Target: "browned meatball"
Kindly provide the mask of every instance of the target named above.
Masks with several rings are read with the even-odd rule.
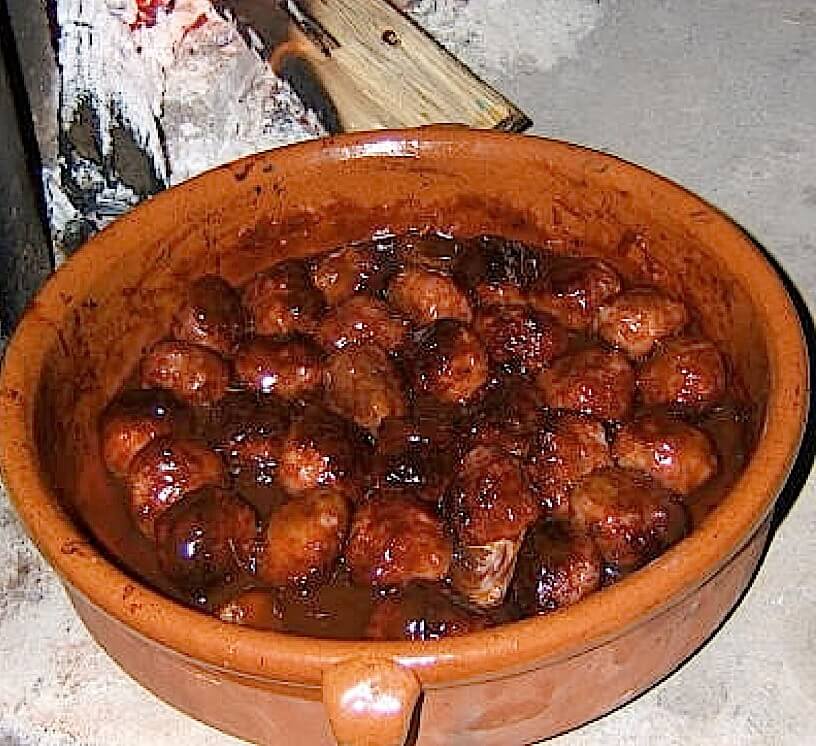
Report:
[[[317,488],[330,487],[338,489],[351,499],[358,497],[360,475],[367,463],[368,455],[365,443],[347,421],[317,407],[311,407],[299,421],[294,424],[284,444],[278,474],[279,483],[289,492],[298,493]]]
[[[643,401],[646,405],[668,405],[695,412],[703,411],[714,405],[723,397],[726,387],[726,370],[722,356],[714,344],[706,339],[686,337],[670,340],[658,348],[655,353],[641,368],[636,382]]]
[[[519,556],[513,583],[514,599],[522,612],[529,615],[545,613],[574,604],[600,587],[603,568],[600,553],[591,539],[565,522],[541,521],[528,534]]]
[[[577,330],[589,328],[599,307],[621,291],[621,281],[615,270],[600,260],[565,257],[555,262],[549,270],[530,292],[530,300],[532,305],[541,311],[553,315],[566,327]]]
[[[166,389],[182,400],[194,405],[206,406],[217,402],[224,396],[229,382],[229,367],[221,356],[207,348],[184,341],[169,340],[157,343],[142,359],[140,369],[142,386]]]
[[[518,286],[508,282],[483,282],[474,287],[473,294],[479,307],[497,306],[512,306],[516,305],[525,306],[528,304],[528,296],[526,290]]]
[[[444,319],[425,329],[412,361],[415,387],[418,391],[430,394],[443,401],[463,403],[472,397],[485,383],[488,373],[488,358],[483,346],[472,329],[458,321]]]
[[[602,423],[586,415],[565,413],[551,419],[545,428],[538,433],[531,448],[526,468],[531,485],[540,500],[542,508],[552,517],[567,518],[569,514],[569,492],[579,479],[595,470],[612,465],[605,429]]]
[[[344,247],[327,255],[319,260],[313,272],[314,284],[324,295],[330,305],[336,305],[348,299],[358,292],[368,289],[377,289],[379,276],[382,272],[381,264],[370,247],[353,245]]]
[[[289,334],[297,331],[307,333],[311,333],[323,308],[322,294],[312,285],[307,267],[304,262],[293,260],[277,264],[269,270],[255,276],[243,289],[242,300],[249,317],[254,332],[261,335],[272,335]]]
[[[588,348],[560,358],[550,368],[543,371],[537,376],[537,383],[543,390],[547,404],[552,408],[576,411],[606,420],[625,420],[631,410],[634,388],[635,374],[626,357],[620,352],[603,350],[599,348]]]
[[[568,333],[552,316],[536,312],[530,306],[507,305],[486,307],[475,317],[474,326],[490,357],[494,362],[524,374],[537,372],[551,364],[552,360],[567,351]]]
[[[685,305],[652,288],[627,290],[599,309],[598,316],[598,333],[606,341],[619,347],[631,357],[638,358],[647,355],[652,349],[656,341],[676,333],[687,324],[689,316]]]
[[[349,299],[327,313],[317,329],[316,336],[323,346],[331,350],[340,350],[348,346],[375,343],[383,349],[390,352],[399,348],[405,343],[409,330],[409,323],[382,301],[367,296],[359,295]]]
[[[226,474],[221,458],[200,441],[180,438],[156,438],[134,457],[128,470],[126,481],[129,487],[130,507],[132,515],[142,533],[149,538],[154,538],[154,527],[157,517],[174,503],[191,492],[207,486],[225,486]]]
[[[718,460],[712,443],[704,432],[675,418],[660,414],[649,414],[628,423],[618,432],[612,447],[613,456],[619,466],[642,471],[648,474],[664,487],[682,495],[688,495],[710,479],[717,472]]]
[[[488,393],[469,424],[470,445],[496,446],[519,458],[525,457],[541,424],[542,409],[544,405],[541,391],[525,379],[510,378]]]
[[[239,294],[234,288],[218,276],[205,275],[194,282],[188,289],[186,301],[174,318],[172,332],[177,339],[204,346],[225,357],[231,357],[245,330],[245,317]]]
[[[232,579],[240,568],[249,569],[256,547],[258,520],[254,509],[235,494],[219,489],[207,488],[188,495],[168,508],[156,520],[155,532],[159,564],[163,573],[180,587],[190,590],[201,590]]]
[[[415,413],[410,417],[394,417],[384,419],[377,434],[377,443],[369,478],[372,486],[384,493],[412,492],[425,501],[436,502],[441,498],[450,482],[461,444],[454,424],[441,413]]]
[[[356,583],[378,586],[400,585],[415,580],[439,581],[447,574],[451,559],[452,549],[451,540],[445,533],[442,521],[425,505],[407,497],[376,497],[356,509],[344,558]]]
[[[523,470],[519,462],[500,449],[493,447],[477,446],[466,455],[449,491],[448,508],[457,539],[464,545],[483,545],[501,539],[515,539],[521,536],[529,525],[538,518],[539,509],[537,500],[530,490]]]
[[[290,584],[300,585],[323,578],[331,570],[340,554],[349,526],[349,509],[345,497],[332,490],[325,489],[310,491],[291,500],[271,513],[261,537],[261,548],[257,558],[256,574],[262,582],[275,586]]]
[[[487,618],[458,606],[435,585],[412,583],[400,591],[376,602],[365,632],[365,638],[381,640],[399,640],[404,639],[418,641],[438,640],[445,637],[456,636],[483,629],[487,626]]]
[[[322,377],[322,351],[306,337],[297,336],[285,337],[255,337],[242,343],[238,349],[235,360],[235,373],[239,382],[248,388],[263,394],[275,394],[289,400],[296,399],[313,391],[321,385]]]
[[[659,555],[686,534],[688,527],[688,517],[684,507],[670,492],[660,487],[640,473],[616,468],[611,468],[594,472],[581,480],[573,490],[570,501],[571,519],[577,529],[587,533],[594,539],[605,561],[617,570],[624,573],[638,568]]]
[[[424,326],[444,318],[456,319],[466,322],[470,322],[472,314],[467,298],[451,276],[437,270],[414,266],[408,266],[393,278],[388,289],[388,299],[391,304],[418,326]]]
[[[399,417],[405,414],[406,401],[400,376],[387,354],[374,344],[358,347],[351,347],[340,351],[329,359],[325,367],[323,379],[327,402],[331,408],[365,428],[376,429],[385,417]]]
[[[186,429],[189,418],[187,410],[167,392],[162,390],[132,390],[121,393],[102,413],[100,433],[102,455],[108,469],[116,476],[124,477],[134,456],[153,439]]]
[[[273,397],[258,397],[252,393],[243,392],[226,396],[222,403],[215,429],[216,450],[225,456],[230,472],[235,476],[244,476],[259,484],[270,485],[274,479],[288,431],[290,419],[288,410],[283,402]]]
[[[283,611],[281,601],[276,591],[268,589],[254,588],[241,592],[233,598],[217,607],[214,612],[217,617],[223,621],[253,628],[279,631],[283,630]]]

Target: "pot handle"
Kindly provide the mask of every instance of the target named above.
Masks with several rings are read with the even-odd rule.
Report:
[[[343,661],[323,673],[322,695],[332,729],[339,746],[403,746],[408,735],[414,710],[421,692],[420,683],[413,671],[389,659],[377,658],[356,658]]]

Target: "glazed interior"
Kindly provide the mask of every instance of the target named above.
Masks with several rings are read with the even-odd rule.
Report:
[[[740,232],[718,213],[679,188],[614,159],[563,144],[498,135],[415,132],[329,140],[301,148],[297,158],[285,163],[271,153],[250,158],[208,174],[160,197],[116,223],[67,264],[29,313],[34,319],[42,311],[42,361],[32,369],[38,393],[32,410],[40,477],[71,516],[91,491],[111,491],[98,452],[97,423],[99,414],[148,346],[166,333],[179,301],[179,289],[205,273],[217,273],[236,286],[283,257],[308,256],[386,230],[396,233],[428,226],[460,236],[493,234],[547,246],[556,252],[603,257],[631,282],[660,286],[698,310],[701,330],[729,357],[744,398],[752,403],[760,442],[775,376],[768,340],[772,314],[767,305],[787,301],[774,275]],[[740,547],[711,544],[696,560],[683,553],[700,545],[688,538],[639,575],[631,618],[667,603],[666,588],[687,592],[693,575],[699,583]],[[735,507],[729,499],[703,523],[696,534],[717,536],[717,522],[729,521],[743,542],[768,511],[787,470],[801,423],[795,423],[778,435],[785,446],[751,464],[734,490],[747,500],[753,467],[772,468],[750,503]],[[594,620],[604,603],[617,604],[631,585],[629,580],[594,600],[586,613]],[[236,667],[251,670],[247,662],[264,643],[261,633],[241,630],[247,641]],[[748,282],[753,266],[762,267],[765,286],[778,295],[757,300]],[[173,634],[156,630],[155,612],[133,621],[144,634],[172,642]],[[347,648],[329,644],[308,648],[314,660],[339,659]],[[36,538],[59,567],[59,550],[50,542],[67,533],[55,530]],[[202,653],[205,637],[219,622],[205,620],[198,644],[192,627],[189,653]],[[92,582],[79,571],[65,570],[68,580],[93,598]],[[475,658],[491,655],[463,647],[463,641],[446,641],[440,652],[462,651]],[[653,583],[654,598],[643,585],[674,564],[678,575]],[[750,255],[750,262],[717,250],[718,240]],[[154,609],[177,606],[142,590]],[[557,625],[563,622],[544,618],[511,625]],[[381,649],[408,654],[419,649],[406,644]],[[181,620],[186,611],[178,607],[162,624]],[[792,309],[786,304],[779,317],[796,324]],[[303,681],[319,681],[304,660]],[[131,582],[119,573],[105,569],[105,578]],[[590,629],[609,632],[614,623],[592,624]],[[556,616],[582,614],[583,603]],[[102,605],[116,616],[109,592]],[[226,660],[217,650],[206,656],[213,662]],[[296,641],[283,654],[297,656]],[[287,673],[283,662],[276,675]]]

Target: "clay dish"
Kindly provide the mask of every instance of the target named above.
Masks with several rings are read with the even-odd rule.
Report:
[[[61,578],[81,618],[95,638],[128,673],[173,706],[228,732],[261,743],[282,744],[295,732],[303,744],[398,744],[403,741],[416,701],[419,745],[502,745],[532,742],[572,728],[631,699],[682,663],[721,622],[748,583],[766,539],[770,514],[799,446],[808,396],[807,359],[798,317],[777,275],[744,233],[709,204],[658,176],[609,156],[543,139],[448,127],[339,136],[254,156],[213,171],[151,199],[90,241],[55,274],[32,304],[8,347],[0,385],[0,456],[5,482],[27,531]],[[599,254],[630,278],[667,288],[699,310],[702,330],[729,354],[739,384],[756,409],[758,428],[751,461],[726,498],[691,535],[644,569],[611,587],[557,613],[434,643],[329,641],[287,636],[229,625],[175,603],[125,571],[81,524],[76,507],[89,490],[110,490],[90,465],[98,464],[97,416],[146,346],[164,333],[178,302],[178,288],[210,271],[238,284],[281,257],[314,254],[385,228],[397,232],[426,224],[463,234],[492,233],[537,243],[549,238],[553,250]]]

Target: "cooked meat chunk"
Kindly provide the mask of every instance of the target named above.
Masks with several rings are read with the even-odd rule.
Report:
[[[574,604],[600,587],[603,567],[600,554],[592,539],[577,530],[567,522],[540,521],[528,534],[519,556],[513,584],[515,602],[525,614],[542,614]]]
[[[707,339],[684,337],[670,340],[658,348],[650,359],[641,367],[637,380],[641,397],[645,405],[666,405],[693,412],[702,412],[719,402],[726,390],[726,370],[722,356],[714,344]]]
[[[341,350],[348,346],[375,343],[384,350],[391,352],[401,347],[406,341],[409,330],[409,323],[381,300],[358,294],[328,312],[322,320],[316,334],[321,344],[329,350]]]
[[[228,358],[232,356],[245,330],[245,314],[238,292],[219,276],[205,275],[197,280],[189,287],[185,302],[174,318],[172,332],[176,339],[207,347],[222,356]]]
[[[290,584],[301,585],[326,577],[339,557],[349,526],[349,508],[345,498],[331,489],[309,491],[296,497],[272,512],[262,534],[255,573],[262,582],[275,586]]]
[[[574,413],[564,413],[553,417],[537,435],[530,450],[526,468],[532,488],[539,498],[543,509],[549,517],[565,519],[569,514],[569,493],[576,482],[584,476],[598,469],[612,465],[605,429],[602,423],[588,416]]]
[[[107,468],[118,477],[124,477],[134,456],[157,437],[168,436],[186,429],[189,419],[187,409],[164,390],[132,390],[121,393],[102,413],[100,432],[101,450]]]
[[[234,493],[215,488],[207,488],[191,494],[171,506],[157,518],[155,530],[158,558],[161,571],[178,586],[191,591],[201,590],[231,580],[240,568],[249,569],[255,552],[258,526],[257,516],[253,508]]]
[[[688,527],[688,516],[684,507],[672,493],[657,485],[642,473],[616,468],[612,468],[593,472],[582,479],[573,490],[570,501],[571,519],[577,530],[587,533],[596,543],[606,563],[623,573],[636,569],[656,557],[686,534]]]
[[[527,290],[508,282],[482,282],[475,287],[473,292],[477,305],[482,308],[493,306],[526,306],[528,302]]]
[[[606,420],[625,420],[630,413],[634,391],[634,371],[625,356],[620,352],[589,348],[559,358],[551,368],[542,371],[537,378],[537,383],[543,390],[547,404],[552,408],[576,411]]]
[[[348,421],[317,407],[310,407],[302,418],[293,425],[284,444],[278,475],[279,483],[289,492],[298,493],[317,488],[334,487],[351,499],[355,499],[359,490],[359,480],[368,459],[367,446]]]
[[[249,317],[253,331],[260,335],[284,335],[296,332],[311,333],[323,308],[323,299],[321,293],[312,285],[307,266],[303,261],[292,260],[277,264],[269,270],[255,276],[243,289],[242,300]]]
[[[271,485],[279,464],[284,442],[288,432],[290,419],[288,409],[283,401],[271,396],[259,397],[247,391],[229,395],[222,402],[214,433],[215,449],[224,455],[231,474],[245,476],[262,485]]]
[[[413,360],[414,380],[415,387],[418,391],[431,394],[442,401],[464,403],[480,389],[488,378],[488,358],[483,346],[472,329],[461,322],[446,319],[429,326],[421,337]]]
[[[492,361],[522,374],[535,373],[550,365],[553,359],[563,354],[567,349],[568,339],[566,330],[551,316],[537,312],[528,306],[506,305],[487,307],[478,313],[474,322],[474,328],[481,339]]]
[[[709,480],[717,471],[718,459],[709,437],[702,431],[678,419],[661,414],[649,414],[638,418],[624,425],[617,434],[612,447],[612,452],[616,462],[621,467],[640,470],[648,474],[664,487],[682,495],[688,495]]]
[[[601,260],[566,257],[555,262],[530,292],[530,301],[537,310],[550,314],[559,320],[567,328],[577,330],[586,329],[591,326],[599,307],[621,291],[621,281],[615,270]]]
[[[329,304],[335,306],[350,298],[356,293],[369,289],[378,289],[379,277],[382,273],[382,266],[374,251],[368,246],[350,245],[330,253],[319,260],[313,272],[314,285],[322,291]]]
[[[157,517],[174,503],[189,493],[207,486],[225,486],[226,474],[221,458],[201,441],[190,439],[161,437],[153,440],[132,459],[126,479],[129,490],[131,514],[144,535],[152,539],[154,535],[154,525]]]
[[[235,360],[235,371],[238,381],[248,388],[263,394],[274,394],[289,400],[300,398],[320,387],[322,380],[322,352],[309,338],[297,335],[284,337],[255,337],[242,343],[238,349]]]
[[[428,506],[407,497],[376,497],[358,507],[354,515],[345,555],[346,561],[355,582],[377,586],[391,586],[404,584],[414,580],[436,581],[446,576],[450,565],[452,549],[451,539],[446,535],[442,522]]]
[[[365,632],[365,638],[381,640],[403,640],[425,641],[460,635],[485,628],[487,624],[487,618],[454,604],[448,595],[432,585],[412,583],[400,591],[376,602]]]
[[[177,398],[194,405],[207,406],[218,402],[225,394],[229,381],[229,367],[222,357],[208,348],[182,341],[170,340],[157,343],[141,360],[141,379],[143,387],[164,389],[173,393]]]
[[[507,378],[502,384],[487,394],[469,424],[470,444],[498,447],[519,458],[525,457],[540,427],[544,404],[541,391],[527,380],[520,378]]]
[[[283,612],[281,600],[275,590],[256,588],[242,591],[233,598],[217,607],[214,613],[222,621],[254,628],[281,631],[283,627]]]
[[[331,357],[326,364],[323,377],[326,400],[331,408],[365,428],[376,430],[385,417],[400,417],[406,412],[406,400],[400,375],[387,354],[375,345],[365,345],[358,347],[351,347],[340,351]]]
[[[641,358],[651,351],[656,341],[674,334],[682,329],[688,321],[688,311],[682,302],[675,300],[652,288],[643,288],[625,291],[600,308],[598,315],[598,334],[607,342],[620,348],[632,358]]]
[[[394,277],[388,287],[388,299],[391,304],[418,326],[425,326],[443,318],[456,319],[467,323],[472,319],[472,313],[467,298],[451,276],[441,271],[415,266],[408,266]]]

